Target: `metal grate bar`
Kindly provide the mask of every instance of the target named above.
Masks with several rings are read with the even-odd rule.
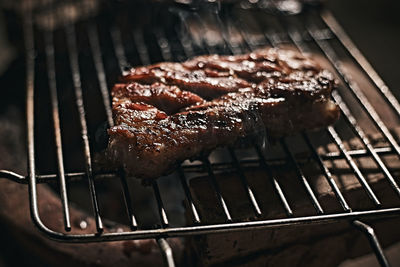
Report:
[[[398,185],[389,171],[386,166],[378,155],[376,151],[371,144],[369,140],[364,132],[358,125],[355,118],[354,118],[349,109],[340,96],[337,92],[333,92],[333,97],[340,107],[341,111],[345,116],[345,118],[352,126],[353,131],[357,134],[364,144],[376,163],[380,168],[383,172],[385,176],[388,180],[390,184],[397,194],[400,196],[400,189]]]
[[[232,149],[230,149],[230,153],[232,158],[236,164],[236,169],[238,170],[241,181],[246,193],[253,208],[257,216],[261,216],[262,213],[257,202],[253,192],[251,188],[250,188],[242,170],[240,166],[240,162],[237,159]],[[218,197],[221,198],[220,201],[223,208],[228,221],[231,220],[228,209],[222,196],[219,192],[217,192]],[[222,36],[225,43],[231,53],[235,54],[235,51],[233,47],[227,39],[226,35],[224,30],[222,30]],[[202,40],[203,44],[206,49],[209,53],[216,53],[215,48],[211,47],[203,38]],[[214,184],[214,188],[218,191],[220,190],[215,179],[214,173],[212,175],[212,184]],[[205,26],[204,24],[197,15],[198,22],[202,27],[205,32]],[[219,27],[223,27],[222,22],[217,18]],[[213,166],[209,162],[205,162],[206,166]],[[277,184],[277,188],[282,192],[280,188],[279,184]],[[212,167],[208,168],[211,169]]]
[[[162,199],[160,193],[158,184],[156,180],[153,180],[152,183],[153,190],[156,198],[157,204],[161,222],[163,227],[167,227],[169,224],[168,218],[164,207]]]
[[[340,153],[344,155],[347,162],[354,171],[358,180],[365,190],[370,198],[376,205],[380,205],[380,203],[376,196],[370,187],[349,153],[335,130],[333,127],[328,127],[328,131],[340,150]],[[288,34],[290,38],[299,50],[299,51],[303,53],[311,51],[306,45],[303,40],[300,33],[292,27],[289,27]],[[335,99],[336,102],[340,104],[342,103],[341,99]],[[335,94],[338,96],[338,93]],[[341,107],[343,106],[338,105]]]
[[[225,50],[229,51],[232,54],[238,54],[241,52],[241,48],[233,44],[232,43],[228,37],[227,28],[223,22],[222,21],[219,12],[216,10],[212,13],[220,32],[221,36],[224,41],[225,46]]]
[[[388,262],[378,239],[373,228],[370,226],[358,220],[352,221],[354,226],[361,231],[366,235],[374,251],[378,261],[382,267],[388,267],[390,266]]]
[[[263,34],[266,39],[273,47],[278,47],[282,42],[282,41],[278,34],[275,33],[270,27],[267,31],[263,31]]]
[[[149,65],[151,62],[148,51],[147,47],[144,40],[143,32],[140,28],[136,28],[133,32],[134,41],[141,61],[142,65]]]
[[[267,172],[268,176],[271,178],[272,184],[274,188],[278,195],[281,202],[284,207],[286,213],[289,217],[293,216],[293,212],[279,183],[273,174],[265,158],[261,149],[258,145],[255,145],[255,148],[258,155],[260,159],[261,164]],[[243,184],[252,204],[255,208],[257,215],[258,213],[257,209],[258,205],[256,202],[252,202],[255,201],[254,197],[254,196],[251,190],[248,186],[246,180],[244,180]],[[223,39],[225,43],[229,43],[229,42],[226,37],[226,35],[222,34]],[[243,174],[243,172],[239,171],[239,173],[242,179],[245,178]],[[231,152],[232,158],[236,158],[234,154],[234,153]],[[226,45],[229,49],[232,45]],[[230,50],[231,53],[234,53],[234,50]],[[251,50],[253,48],[248,44]],[[224,31],[224,29],[220,28],[221,31]],[[237,168],[241,168],[240,167],[239,163]],[[244,40],[248,40],[245,37]],[[218,26],[222,27],[221,24]]]
[[[88,28],[87,32],[88,32],[90,47],[91,47],[92,55],[97,75],[99,82],[100,90],[102,95],[103,103],[106,112],[108,124],[111,128],[114,124],[112,116],[111,103],[110,104],[109,94],[107,86],[106,77],[104,67],[102,60],[100,45],[98,35],[98,31],[95,25],[91,23]]]
[[[400,208],[387,208],[387,209],[356,211],[349,213],[337,213],[321,215],[311,216],[295,217],[279,219],[258,220],[250,221],[199,225],[195,226],[173,227],[144,230],[117,232],[106,232],[100,235],[95,233],[83,234],[63,234],[54,232],[47,228],[42,224],[40,224],[41,230],[53,239],[60,241],[74,243],[108,241],[114,241],[132,239],[145,239],[159,237],[179,237],[191,235],[211,234],[244,230],[259,229],[265,229],[273,227],[287,227],[299,224],[324,223],[337,223],[338,221],[351,220],[366,218],[388,218],[400,215]],[[41,222],[35,210],[35,223]]]
[[[313,155],[315,159],[320,166],[321,169],[324,173],[327,180],[335,194],[338,199],[338,200],[345,211],[351,211],[351,210],[339,189],[330,172],[323,162],[320,156],[316,151],[315,147],[313,146],[306,133],[303,133],[303,137],[312,152]],[[240,26],[242,27],[239,27],[241,34],[244,40],[249,47],[250,49],[254,49],[253,45],[249,42],[248,35],[242,28],[244,26]],[[265,38],[267,42],[268,40],[268,36],[265,32],[264,35]],[[309,195],[312,199],[315,198],[315,195]],[[308,193],[313,191],[309,191],[306,186],[306,190]]]
[[[286,198],[280,185],[273,174],[265,158],[261,149],[256,144],[255,148],[258,155],[260,159],[261,164],[267,172],[269,177],[271,178],[272,184],[280,199],[287,215],[288,217],[292,217],[293,216],[293,212]]]
[[[45,38],[45,47],[48,79],[52,110],[52,115],[53,121],[55,142],[56,148],[57,162],[60,192],[61,196],[61,200],[63,208],[64,226],[66,231],[71,231],[71,226],[68,200],[64,167],[63,156],[62,142],[60,125],[60,121],[58,100],[56,80],[55,62],[54,53],[53,37],[52,32],[46,31],[44,36]]]
[[[201,36],[202,48],[204,48],[207,54],[215,54],[218,52],[215,47],[210,44],[209,43],[204,37],[208,36],[207,35],[207,28],[203,21],[197,13],[194,13],[193,15],[197,22],[200,26],[201,32]]]
[[[163,255],[166,266],[171,267],[175,267],[175,264],[173,256],[173,252],[169,244],[168,243],[165,238],[159,238],[158,240],[157,238],[157,242]]]
[[[189,203],[190,208],[192,212],[192,214],[194,218],[194,222],[195,224],[199,224],[201,221],[200,222],[200,217],[198,213],[195,205],[193,201],[192,195],[188,186],[184,172],[182,169],[182,167],[179,167],[178,170],[180,180],[186,196],[186,198]]]
[[[227,222],[231,222],[232,218],[228,208],[225,200],[221,193],[221,191],[217,181],[216,180],[212,166],[212,165],[207,157],[204,157],[203,160],[202,160],[208,172],[211,184],[216,194],[218,200],[221,206],[225,216]],[[184,46],[184,42],[181,38],[180,41],[184,48],[185,52],[186,55],[190,54],[192,50],[192,45],[190,40],[186,40],[187,42]],[[204,48],[206,48],[209,53],[214,49],[211,47],[202,38],[203,42]],[[201,21],[197,21],[203,26],[202,28],[204,31],[204,25]],[[201,19],[196,16],[195,17],[199,20]],[[187,24],[186,27],[188,27]]]
[[[326,23],[330,30],[342,44],[346,49],[352,57],[375,85],[390,104],[394,112],[396,112],[400,117],[400,105],[396,97],[392,93],[389,88],[382,79],[373,68],[367,60],[345,32],[330,12],[324,11],[321,15],[322,20]]]
[[[353,126],[352,128],[360,138],[374,158],[375,161],[382,170],[394,190],[398,193],[399,188],[388,170],[381,160],[374,151],[374,150],[368,139],[365,135],[361,129],[356,123],[354,118],[343,102],[337,97],[340,97],[338,93],[334,93],[333,95],[337,103],[342,105],[340,107],[345,109],[346,113],[342,110],[349,123]],[[358,169],[355,163],[351,160],[351,156],[346,153],[344,153],[347,161],[352,167],[355,171],[360,182],[367,191],[369,196],[374,199],[375,204],[378,204],[376,197],[374,198],[373,192],[370,189],[368,185]],[[299,34],[295,34],[293,37],[293,40],[298,47],[304,49],[304,43],[299,39]],[[318,43],[324,41],[318,41],[313,35],[313,39]],[[334,53],[330,47],[329,49],[330,53]],[[353,118],[350,121],[350,115]],[[342,152],[346,150],[341,149]],[[336,56],[333,57],[337,60]],[[359,89],[357,85],[358,91]]]
[[[358,150],[354,150],[348,151],[349,155],[350,155],[353,157],[363,157],[368,155],[369,153],[367,150],[363,149],[356,149]],[[373,149],[379,156],[380,154],[385,155],[391,154],[393,153],[393,149],[390,147],[378,147]],[[340,152],[329,152],[325,154],[321,154],[321,157],[324,159],[332,159],[330,160],[342,158],[342,156]]]
[[[332,174],[324,163],[320,156],[317,152],[314,146],[311,142],[307,134],[306,133],[302,133],[304,139],[306,143],[309,147],[313,154],[314,158],[319,165],[321,170],[322,170],[327,180],[339,201],[343,209],[347,212],[351,212],[351,208],[350,208],[341,192],[338,187],[335,181],[332,177]]]
[[[307,30],[310,35],[326,56],[329,60],[334,68],[354,94],[359,102],[378,129],[400,157],[400,147],[393,136],[371,104],[358,85],[344,70],[343,64],[336,54],[334,50],[326,40],[319,40],[315,35],[315,26],[307,26]]]
[[[27,131],[27,138],[28,170],[29,186],[30,212],[34,223],[41,228],[46,228],[40,220],[37,197],[36,176],[35,151],[35,135],[34,131],[35,121],[34,113],[35,109],[34,95],[35,69],[35,50],[33,29],[32,16],[32,11],[28,11],[24,18],[23,23],[24,24],[23,31],[25,47],[26,57],[26,97],[27,101],[26,105]]]
[[[114,27],[110,29],[110,32],[112,41],[115,53],[121,73],[124,73],[125,69],[128,65],[128,63],[124,50],[124,46],[123,48],[121,37],[121,33],[118,28]]]
[[[253,208],[257,216],[261,216],[262,214],[261,209],[260,211],[259,205],[253,192],[247,181],[247,180],[240,163],[233,149],[229,147],[229,151],[232,159],[233,159],[234,167],[236,167],[242,183],[245,189],[246,193]]]
[[[121,170],[118,175],[120,179],[121,184],[126,208],[131,230],[136,230],[138,226],[137,223],[136,218],[133,212],[132,202],[130,193],[127,181],[127,179],[125,171]]]
[[[358,180],[370,198],[374,203],[377,206],[381,205],[381,204],[365,179],[363,175],[359,169],[354,161],[348,153],[346,148],[345,147],[343,142],[336,131],[332,126],[329,126],[327,130],[330,134],[341,152],[345,157],[346,161],[353,170]]]
[[[325,177],[327,178],[328,182],[335,193],[340,203],[345,211],[351,211],[351,210],[344,198],[337,185],[335,181],[334,181],[330,172],[323,162],[321,158],[316,151],[315,147],[313,146],[308,137],[305,133],[303,136],[310,149],[313,151],[314,157],[316,159],[320,166],[322,171],[325,173]],[[271,45],[276,46],[279,44],[279,40],[278,35],[275,34],[271,32],[263,32],[266,39]],[[242,33],[242,37],[243,36],[245,41],[249,38],[246,37],[247,34],[244,35]],[[251,44],[248,42],[246,43],[249,45],[250,49],[254,49]],[[312,198],[310,199],[315,199],[315,194],[314,196],[310,194],[308,195]],[[313,192],[308,190],[307,185],[306,188],[307,193]],[[272,35],[276,36],[274,37],[270,36]],[[301,170],[298,167],[297,170]]]
[[[286,154],[287,154],[295,168],[300,179],[300,180],[304,186],[309,197],[312,202],[312,203],[318,214],[323,214],[324,212],[310,185],[307,180],[302,170],[298,164],[293,154],[289,149],[285,139],[281,139],[281,144]]]
[[[114,123],[112,116],[111,104],[109,98],[109,93],[107,87],[106,77],[103,63],[101,59],[101,52],[100,45],[97,28],[94,24],[90,24],[88,31],[89,39],[92,55],[94,61],[101,92],[103,100],[103,105],[106,111],[107,119],[109,127],[113,127]],[[124,200],[128,217],[130,224],[130,228],[133,230],[137,229],[137,223],[136,218],[133,212],[130,190],[129,189],[125,172],[122,169],[119,174],[120,181],[123,192]],[[120,63],[124,61],[124,52],[115,48],[117,56],[121,52],[123,54],[117,57],[118,62]],[[120,64],[120,69],[124,68]]]
[[[365,178],[354,161],[348,153],[341,139],[335,129],[331,126],[326,129],[327,130],[329,134],[339,149],[342,154],[343,154],[346,160],[346,161],[353,170],[358,180],[364,189],[371,200],[376,206],[380,206],[380,201],[379,201],[374,193],[365,179]],[[265,34],[270,41],[273,46],[278,46],[281,42],[281,40],[279,36],[275,33],[271,31],[269,31],[269,32]],[[300,36],[301,38],[301,35],[297,35],[298,37]],[[269,36],[271,34],[274,36]]]
[[[392,187],[399,196],[400,191],[399,187],[389,171],[378,155],[382,150],[379,148],[374,149],[370,143],[369,139],[368,139],[363,131],[358,125],[347,106],[341,98],[337,92],[333,92],[333,97],[339,105],[342,112],[345,116],[346,119],[352,126],[353,131],[357,134],[362,141],[366,147],[365,153],[370,153],[373,157],[375,161],[381,169]],[[288,33],[293,42],[300,51],[304,53],[309,51],[309,49],[306,45],[302,40],[301,34],[292,27],[288,30]],[[355,151],[349,151],[348,154],[351,155],[356,155]]]
[[[55,236],[67,236],[61,233],[57,233],[49,229],[42,221],[39,214],[37,184],[35,157],[35,135],[34,131],[35,123],[35,102],[34,100],[35,88],[34,84],[35,80],[35,58],[36,56],[35,51],[32,16],[32,12],[30,8],[23,18],[23,33],[25,45],[26,61],[26,107],[27,133],[28,171],[29,187],[28,185],[30,204],[30,211],[32,219],[37,228],[44,233]]]
[[[154,30],[154,34],[156,38],[157,42],[162,54],[163,59],[167,61],[172,61],[173,59],[173,58],[170,46],[168,40],[165,35],[163,28],[157,28],[155,29]]]
[[[193,41],[189,38],[189,27],[185,18],[182,18],[184,29],[182,29],[177,28],[175,30],[177,38],[182,47],[182,49],[187,59],[188,58],[195,56]],[[183,30],[187,31],[185,32],[183,32]]]
[[[26,183],[27,179],[28,178],[23,175],[21,175],[12,171],[6,170],[0,170],[0,178],[5,178],[18,183]],[[54,175],[54,178],[58,177],[56,176],[58,175]]]
[[[163,227],[167,227],[169,224],[168,218],[162,201],[158,185],[156,181],[153,181],[152,185],[156,200],[157,200],[158,210]],[[116,51],[117,59],[119,64],[123,64],[126,60],[124,49],[122,45],[119,32],[118,33],[116,28],[112,33],[114,47]],[[144,41],[141,36],[141,32],[134,31],[134,36],[137,47],[138,45],[138,50],[141,55],[140,57],[144,65],[143,60],[149,60],[147,50],[145,46]],[[194,204],[189,190],[186,181],[184,177],[181,177],[181,182],[188,200],[191,207],[195,222],[196,223],[200,222],[199,216]],[[172,53],[165,51],[170,49],[167,39],[164,39],[163,42],[164,49],[163,56],[167,55]],[[157,33],[162,36],[161,30]],[[120,65],[121,70],[125,68]],[[126,190],[129,192],[129,189]]]
[[[27,183],[27,177],[10,171],[4,170],[0,170],[1,176],[15,181],[19,183]],[[58,176],[55,174],[48,174],[40,175],[36,175],[37,179],[37,183],[46,183],[50,182],[55,181]],[[320,154],[321,160],[329,160],[344,159],[343,155],[339,152],[329,152],[325,154]],[[190,165],[182,165],[181,168],[185,170],[194,171],[201,171],[205,169],[203,163],[194,163]],[[87,174],[84,172],[68,172],[70,173],[65,173],[65,177],[67,177],[69,181],[76,181]],[[370,155],[369,151],[364,149],[357,150],[352,150],[347,152],[354,157],[360,158]],[[375,152],[379,155],[387,155],[392,154],[392,148],[384,147],[382,148],[374,148]],[[115,177],[115,172],[95,172],[94,175],[99,178],[106,178]],[[254,165],[259,163],[259,159],[253,158],[255,159],[241,159],[239,162],[246,165]],[[230,163],[212,163],[213,169],[220,169],[227,168],[233,165]],[[285,158],[277,158],[269,160],[270,164],[276,164],[285,161]],[[303,160],[308,160],[308,154],[305,159],[303,154]],[[398,168],[393,168],[392,171],[399,170]]]
[[[186,57],[193,57],[194,55],[194,50],[191,42],[187,35],[183,33],[183,35],[177,28],[176,30],[176,34],[180,43],[182,47]]]
[[[251,50],[255,50],[259,44],[255,41],[243,27],[245,26],[239,23],[239,19],[235,17],[233,17],[231,18],[232,24],[233,22],[235,26],[239,31],[239,33],[243,40],[247,48]],[[265,40],[264,40],[267,44],[268,42],[267,37],[263,36]],[[261,30],[260,31],[261,33]]]
[[[242,184],[252,206],[257,216],[261,216],[262,213],[260,209],[252,189],[249,186],[246,178],[238,160],[233,150],[229,149],[230,154],[233,160],[234,160],[235,166],[238,171]],[[220,28],[222,37],[227,48],[233,54],[240,52],[231,45],[226,36],[224,27],[222,22],[216,13],[215,18]],[[203,38],[203,43],[209,52],[214,52],[214,49],[210,47]],[[202,27],[203,31],[205,31],[205,26],[204,24],[197,15],[198,22]],[[224,211],[225,209],[224,204],[222,204]],[[228,211],[227,207],[225,211]],[[215,178],[212,179],[215,180]]]
[[[370,153],[373,155],[374,159],[382,170],[387,178],[388,178],[389,182],[394,190],[398,193],[398,186],[394,180],[390,173],[370,144],[369,141],[358,126],[358,125],[353,124],[353,131],[355,130],[360,137]],[[343,145],[339,143],[341,153],[345,156],[346,160],[356,173],[358,179],[363,186],[369,196],[374,202],[377,206],[380,204],[373,192],[359,170],[357,166],[352,159],[349,152],[345,149]],[[288,34],[289,36],[300,50],[300,51],[304,52],[304,44],[301,35],[298,31],[294,31],[289,29]],[[338,135],[335,132],[330,133],[335,140]],[[269,39],[272,44],[275,39],[273,38],[269,38]],[[389,91],[389,100],[391,95]],[[347,37],[350,42],[352,41]],[[280,20],[282,24],[282,19],[280,19]],[[341,101],[335,101],[339,103]],[[337,97],[339,95],[336,93]],[[370,66],[372,70],[373,71],[372,67]],[[352,121],[355,123],[355,120]]]
[[[113,43],[114,49],[121,72],[122,74],[128,65],[123,47],[120,33],[116,27],[111,32]],[[136,231],[137,227],[137,223],[133,212],[128,184],[127,183],[125,172],[121,169],[121,176],[120,174],[121,183],[123,187],[124,197],[128,213],[130,218],[131,228]],[[154,194],[156,198],[160,219],[163,227],[167,227],[169,224],[168,218],[162,201],[158,185],[156,181],[153,181],[152,183]],[[164,258],[166,265],[170,267],[174,267],[175,265],[173,257],[173,252],[167,241],[163,238],[158,238],[157,242]],[[146,59],[146,54],[142,54],[140,56],[142,60],[148,60]],[[194,214],[198,215],[195,209],[193,204],[191,209],[194,209]],[[145,49],[145,53],[148,51]]]
[[[73,82],[75,91],[76,103],[80,118],[81,130],[82,139],[84,147],[84,152],[86,168],[86,172],[88,180],[93,209],[95,214],[96,227],[98,232],[101,233],[103,230],[103,224],[100,215],[95,185],[92,173],[92,168],[90,148],[89,144],[87,126],[84,104],[83,99],[79,69],[78,54],[76,44],[76,39],[75,30],[73,25],[67,25],[66,28],[67,44],[69,52],[70,62],[73,78]]]
[[[213,188],[216,193],[218,200],[219,201],[225,215],[227,221],[231,223],[232,219],[229,211],[225,201],[221,193],[221,191],[217,181],[216,180],[212,166],[209,161],[207,157],[206,157],[201,161],[203,161],[206,168],[208,172],[210,181]]]
[[[178,167],[178,172],[182,187],[183,187],[185,195],[193,215],[194,222],[195,224],[199,224],[200,222],[200,218],[196,208],[194,204],[192,196],[186,180],[185,174],[182,168],[183,167]],[[172,52],[168,40],[165,36],[164,30],[162,28],[158,28],[155,33],[156,38],[159,46],[162,52],[162,56],[164,60],[172,60]]]

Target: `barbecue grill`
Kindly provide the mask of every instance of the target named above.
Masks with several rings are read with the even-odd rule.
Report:
[[[64,242],[95,242],[155,238],[166,259],[166,265],[174,266],[173,252],[167,238],[267,228],[290,227],[300,224],[329,223],[348,221],[367,236],[381,266],[389,266],[373,228],[362,220],[399,216],[400,204],[395,205],[383,203],[371,185],[359,161],[366,158],[371,160],[386,179],[388,187],[400,198],[400,191],[396,171],[387,164],[386,157],[400,157],[400,146],[389,119],[376,111],[375,101],[369,97],[347,69],[349,63],[363,73],[390,111],[392,117],[400,117],[400,103],[337,22],[330,12],[318,5],[293,3],[286,5],[271,1],[261,1],[257,3],[228,4],[208,3],[207,9],[179,4],[163,9],[155,2],[144,7],[159,15],[157,20],[142,21],[141,17],[132,18],[122,11],[127,3],[118,3],[121,10],[90,15],[91,6],[84,6],[88,17],[79,22],[66,16],[57,19],[55,13],[48,14],[42,9],[28,8],[22,19],[26,66],[26,115],[28,158],[28,175],[24,176],[10,171],[0,171],[1,176],[28,185],[32,220],[39,230],[52,239]],[[283,46],[292,46],[304,53],[311,52],[327,62],[340,81],[339,89],[332,94],[341,109],[341,122],[318,133],[300,133],[295,142],[289,137],[272,144],[263,145],[262,141],[256,143],[250,152],[243,154],[235,148],[223,149],[228,156],[204,157],[193,162],[185,161],[172,176],[152,181],[146,198],[155,200],[154,213],[158,214],[159,223],[143,225],[134,202],[137,190],[123,172],[103,172],[97,156],[104,147],[103,121],[109,126],[113,125],[109,89],[127,66],[144,65],[160,61],[180,61],[196,55],[217,53],[224,54],[236,54],[251,51],[264,46]],[[102,214],[98,188],[103,180],[115,179],[121,183],[120,193],[124,200],[130,230],[104,231],[106,220]],[[204,221],[193,198],[188,182],[193,173],[206,173],[218,200],[215,204],[224,213],[225,221],[220,223]],[[263,210],[245,171],[253,166],[263,167],[287,216],[279,219],[263,217]],[[76,234],[69,215],[71,186],[87,180],[90,205],[82,202],[82,206],[90,206],[96,222],[96,231],[88,234]],[[296,169],[297,178],[314,210],[314,215],[297,216],[286,190],[270,169],[281,161]],[[37,185],[41,183],[56,184],[55,189],[61,196],[65,232],[55,232],[43,223],[39,213]],[[255,217],[250,220],[236,220],[224,196],[224,186],[216,178],[217,173],[237,172]],[[339,187],[331,161],[344,160],[369,200],[373,208],[363,209],[352,207]],[[333,213],[326,212],[315,193],[303,168],[306,160],[315,162],[334,193],[341,210]],[[183,214],[171,216],[167,207],[178,206],[183,199],[191,214],[192,222],[184,222]],[[174,182],[182,194],[182,199],[168,199],[163,179]],[[371,138],[371,128],[376,129],[384,145],[376,146]],[[321,152],[317,147],[332,143],[337,147],[334,151]],[[362,146],[358,148],[349,147],[345,141],[355,137]],[[280,153],[268,152],[271,147],[279,147]],[[73,117],[67,124],[66,113]],[[68,12],[66,7],[59,12]],[[51,127],[42,127],[50,122]]]

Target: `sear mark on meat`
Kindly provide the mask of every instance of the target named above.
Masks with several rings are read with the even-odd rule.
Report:
[[[339,116],[339,109],[330,99],[331,90],[336,85],[332,75],[312,60],[290,50],[267,48],[247,54],[234,56],[224,56],[214,55],[197,57],[182,63],[162,63],[133,69],[116,84],[112,91],[115,126],[108,130],[110,137],[107,154],[114,165],[124,167],[129,174],[139,178],[156,178],[171,171],[184,160],[212,150],[218,146],[232,145],[244,137],[253,136],[259,132],[260,127],[265,130],[269,138],[277,138],[301,131],[322,128],[335,122]]]

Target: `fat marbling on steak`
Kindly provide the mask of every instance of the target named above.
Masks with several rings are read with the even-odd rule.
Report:
[[[304,130],[317,129],[334,123],[339,118],[339,109],[330,99],[330,94],[335,82],[331,74],[311,59],[291,50],[267,48],[247,54],[232,56],[209,55],[196,57],[183,63],[173,63],[167,62],[131,69],[112,90],[114,121],[115,125],[108,130],[110,138],[107,153],[109,158],[116,166],[124,167],[129,174],[139,178],[156,178],[171,171],[184,160],[209,152],[218,146],[232,145],[244,137],[257,135],[262,128],[268,138],[277,138]]]

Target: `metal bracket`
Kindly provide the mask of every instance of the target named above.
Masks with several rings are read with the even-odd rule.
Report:
[[[160,238],[156,240],[158,241],[157,242],[163,255],[165,263],[166,266],[171,267],[175,267],[175,263],[174,261],[172,249],[168,243],[165,238]]]
[[[390,266],[381,246],[373,228],[369,225],[358,220],[354,220],[352,223],[355,227],[366,235],[369,241],[371,246],[380,265],[384,267],[388,267]]]
[[[27,183],[27,180],[25,176],[21,175],[11,171],[5,170],[0,170],[0,178],[4,178],[18,183]]]

